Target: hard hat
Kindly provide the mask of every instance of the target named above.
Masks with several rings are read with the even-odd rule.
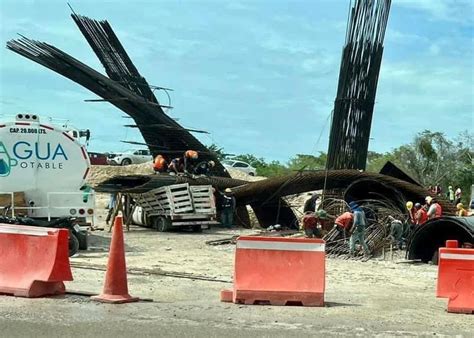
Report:
[[[189,158],[196,159],[198,158],[198,153],[196,151],[192,150],[188,150],[185,152],[185,156]]]
[[[463,204],[462,203],[458,203],[456,206],[458,211],[459,210],[460,210],[464,208]]]
[[[406,207],[409,211],[410,210],[413,208],[413,202],[409,201],[406,203]]]
[[[211,160],[208,162],[211,167],[214,167],[215,166],[215,162],[212,160]]]
[[[421,204],[420,203],[416,203],[415,206],[416,210],[417,209],[421,208]]]
[[[321,209],[317,211],[316,214],[318,217],[319,218],[324,220],[328,218],[327,216],[327,212],[325,210]]]
[[[448,189],[452,189],[452,188],[451,184],[448,188]]]
[[[433,198],[431,196],[427,196],[425,199],[425,201],[429,204],[430,204]]]
[[[226,193],[230,193],[233,191],[229,188],[226,188],[225,191]]]

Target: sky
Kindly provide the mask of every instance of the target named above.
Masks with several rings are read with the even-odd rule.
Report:
[[[185,127],[209,131],[210,135],[194,134],[206,145],[217,144],[229,153],[238,154],[250,153],[268,160],[286,161],[297,154],[316,154],[327,149],[330,126],[330,116],[334,102],[347,20],[349,0],[306,0],[302,1],[264,0],[249,1],[193,0],[179,1],[69,0],[76,13],[96,19],[108,20],[141,74],[153,85],[172,88],[170,115]],[[474,130],[473,41],[474,0],[393,0],[385,40],[385,47],[377,91],[369,151],[386,152],[412,140],[417,133],[426,129],[442,132],[451,139],[464,130]],[[108,103],[88,103],[83,100],[98,98],[94,94],[75,83],[5,48],[0,48],[0,114],[14,115],[20,112],[29,112],[68,120],[79,128],[89,128],[92,133],[90,151],[124,151],[132,147],[120,140],[143,141],[138,131],[122,126],[128,122],[121,111]],[[66,1],[48,0],[0,0],[0,34],[3,47],[8,40],[18,38],[18,34],[53,45],[104,74],[104,69],[72,20]],[[161,104],[169,104],[166,94],[157,92]]]

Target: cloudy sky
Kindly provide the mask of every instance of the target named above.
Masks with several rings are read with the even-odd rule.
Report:
[[[298,153],[312,154],[327,150],[330,114],[333,106],[347,18],[349,0],[253,1],[188,0],[184,1],[69,0],[76,12],[92,18],[108,20],[139,70],[150,84],[173,88],[170,114],[186,127],[207,130],[211,135],[196,135],[204,144],[216,143],[232,153],[252,153],[270,160],[284,161]],[[375,107],[370,150],[384,152],[410,141],[416,133],[425,129],[444,132],[450,138],[465,130],[473,130],[473,27],[474,9],[472,0],[394,0],[390,15]],[[85,99],[96,98],[94,94],[65,78],[2,47],[0,51],[0,114],[14,114],[27,111],[69,120],[78,127],[91,129],[93,136],[89,149],[97,151],[119,151],[131,148],[119,140],[141,141],[139,133],[124,127],[123,113],[107,103],[85,103]],[[103,73],[103,68],[70,17],[70,11],[65,0],[0,0],[0,37],[3,45],[19,33],[33,39],[48,42]],[[161,93],[158,98],[165,105],[169,101]]]

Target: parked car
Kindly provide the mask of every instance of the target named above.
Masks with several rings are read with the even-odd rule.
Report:
[[[93,152],[88,152],[90,160],[90,163],[93,165],[107,165],[107,155],[105,154]]]
[[[236,160],[224,160],[222,163],[225,168],[230,168],[234,169],[239,170],[246,173],[251,176],[255,176],[256,174],[256,168],[253,167],[249,164],[245,162]]]
[[[134,151],[130,151],[123,153],[109,154],[107,159],[107,163],[111,165],[121,165],[123,166],[133,164],[137,164],[149,162],[153,162],[153,158],[149,150],[136,150]]]

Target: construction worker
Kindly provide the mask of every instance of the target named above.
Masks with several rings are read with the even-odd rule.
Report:
[[[438,203],[437,203],[436,199],[431,197],[432,196],[427,196],[425,199],[426,202],[429,207],[427,214],[428,215],[428,219],[431,219],[438,218],[442,216],[442,208],[440,204]]]
[[[461,217],[465,217],[469,216],[469,214],[467,210],[464,207],[462,203],[458,203],[456,206],[457,210],[457,216]]]
[[[409,214],[409,220],[411,224],[415,224],[415,210],[413,208],[413,203],[412,201],[408,201],[406,204],[406,209],[408,210]]]
[[[349,205],[353,213],[353,227],[349,245],[350,247],[350,255],[354,257],[355,251],[355,245],[357,241],[362,245],[364,252],[366,256],[370,255],[370,251],[368,246],[365,240],[365,235],[367,224],[366,216],[364,212],[356,202],[350,202]]]
[[[183,172],[183,159],[178,157],[171,160],[168,166],[167,171],[171,174],[173,174],[178,175],[178,174]]]
[[[230,188],[226,188],[224,192],[224,194],[222,194],[221,203],[221,224],[225,227],[231,228],[233,225],[233,217],[234,211],[236,207],[236,200]]]
[[[399,220],[390,215],[388,218],[390,222],[390,237],[392,241],[396,243],[399,249],[401,250],[403,246],[403,223]]]
[[[452,186],[449,186],[448,189],[448,197],[450,202],[453,203],[454,203],[455,197],[455,193]]]
[[[337,217],[335,221],[334,228],[336,228],[339,232],[339,233],[343,234],[344,239],[345,239],[352,226],[353,222],[353,214],[350,212],[344,212],[344,213]]]
[[[203,175],[207,176],[210,174],[210,170],[215,167],[215,162],[211,160],[209,161],[203,161],[201,162],[195,167],[194,172],[197,175]]]
[[[457,205],[459,203],[461,203],[462,191],[460,187],[458,186],[455,191],[455,197],[454,204]]]
[[[305,201],[303,211],[305,212],[310,211],[315,212],[316,210],[316,203],[319,197],[320,196],[316,193],[310,194],[311,196],[311,197]]]
[[[186,173],[190,174],[194,172],[194,165],[196,161],[198,158],[198,152],[193,150],[188,150],[184,153],[183,158],[184,162],[184,166],[183,170],[185,174]]]
[[[168,166],[166,161],[164,157],[160,154],[156,156],[153,163],[153,168],[155,173],[163,173],[167,170]]]
[[[323,220],[327,220],[327,212],[321,209],[316,212],[308,211],[304,214],[302,221],[302,227],[305,233],[306,237],[311,238],[321,238],[321,227],[322,229],[321,222]]]
[[[428,219],[427,213],[425,209],[420,203],[416,203],[415,206],[415,224],[416,226],[420,226],[424,224]]]

